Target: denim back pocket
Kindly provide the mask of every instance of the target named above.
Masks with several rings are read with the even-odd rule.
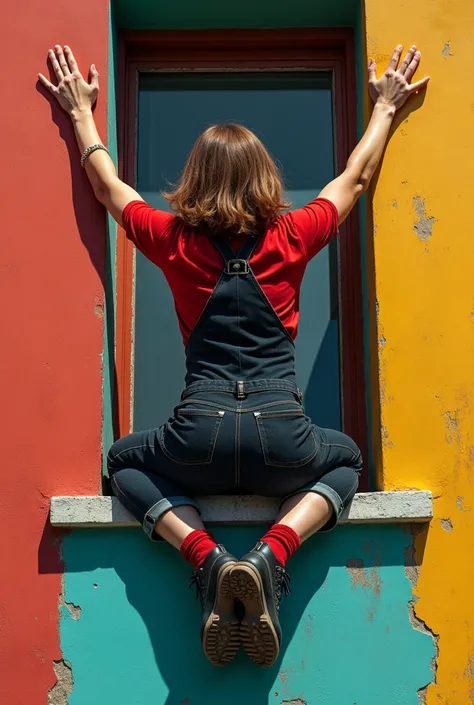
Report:
[[[270,411],[254,412],[261,443],[265,464],[277,467],[298,467],[310,462],[315,456],[318,449],[314,430],[310,420],[300,407],[292,409]]]
[[[176,408],[174,418],[165,424],[159,437],[160,446],[164,454],[174,462],[184,465],[210,464],[212,461],[219,431],[225,411],[190,408],[186,406]]]

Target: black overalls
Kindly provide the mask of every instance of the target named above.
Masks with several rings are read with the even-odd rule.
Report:
[[[334,514],[324,529],[331,529],[357,489],[362,462],[360,452],[355,443],[342,432],[318,428],[304,413],[301,396],[295,381],[295,350],[293,342],[258,283],[248,263],[262,236],[248,239],[236,255],[229,243],[220,237],[211,239],[225,261],[224,270],[186,345],[186,387],[170,421],[159,428],[131,434],[113,444],[108,456],[108,467],[113,491],[126,508],[140,521],[150,538],[159,538],[154,531],[155,522],[170,508],[182,505],[198,506],[192,496],[246,493],[284,498],[302,491],[313,491],[325,496],[334,506]]]

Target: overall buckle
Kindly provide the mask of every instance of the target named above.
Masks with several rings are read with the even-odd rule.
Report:
[[[240,275],[249,273],[249,264],[247,260],[241,259],[232,259],[227,262],[225,266],[225,272],[232,275]]]

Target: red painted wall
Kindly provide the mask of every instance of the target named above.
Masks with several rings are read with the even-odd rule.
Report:
[[[57,5],[34,0],[6,4],[2,9],[2,39],[3,69],[0,120],[0,177],[1,201],[0,272],[0,394],[1,462],[2,488],[0,496],[2,578],[0,582],[0,703],[11,705],[39,705],[47,702],[47,691],[55,682],[52,660],[61,658],[58,635],[58,600],[60,589],[59,537],[48,528],[49,496],[56,494],[95,494],[99,490],[101,429],[101,354],[103,347],[103,321],[101,315],[103,292],[105,217],[94,200],[78,161],[78,153],[69,119],[41,93],[36,82],[37,71],[45,72],[46,50],[56,42],[71,44],[83,68],[94,61],[101,72],[103,98],[97,109],[99,127],[105,139],[106,64],[108,35],[108,2],[92,0]]]

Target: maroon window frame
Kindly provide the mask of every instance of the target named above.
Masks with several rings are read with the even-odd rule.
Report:
[[[356,97],[355,50],[352,30],[348,29],[303,29],[202,30],[175,30],[125,31],[120,34],[119,52],[118,130],[119,173],[126,182],[135,184],[137,117],[138,76],[140,70],[188,68],[309,68],[332,71],[334,90],[335,145],[336,170],[340,172],[356,142]],[[358,443],[366,458],[367,440],[363,346],[360,236],[357,210],[355,209],[340,229],[339,242],[340,362],[341,366],[342,416],[343,429]],[[131,413],[131,367],[133,331],[133,247],[119,227],[117,243],[116,279],[117,285],[116,358],[116,407],[118,415],[115,425],[121,436],[130,431]]]

